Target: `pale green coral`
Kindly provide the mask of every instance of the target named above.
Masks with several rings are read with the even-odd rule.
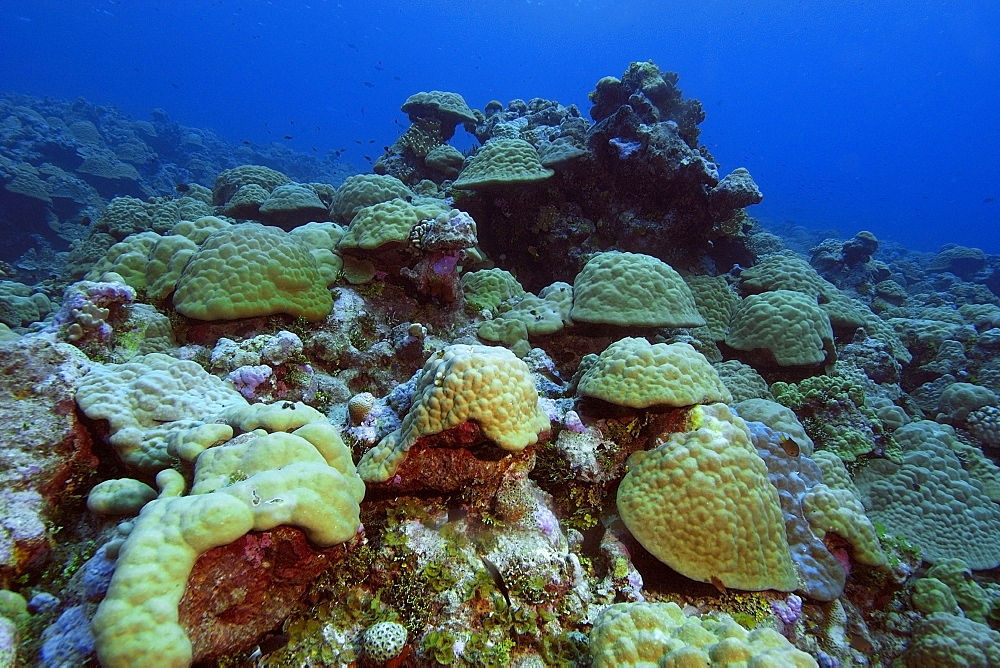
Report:
[[[485,143],[474,156],[468,161],[453,184],[454,188],[465,189],[502,188],[540,181],[552,176],[554,171],[542,166],[536,149],[528,142],[521,139],[493,139]]]
[[[918,622],[913,631],[913,640],[903,656],[904,665],[908,668],[957,668],[971,666],[1000,666],[1000,633],[972,620],[944,612],[936,612]]]
[[[338,248],[343,251],[371,251],[387,247],[399,247],[406,244],[414,227],[422,220],[436,217],[450,209],[440,200],[425,199],[418,203],[401,198],[395,198],[388,201],[357,209],[346,232],[340,240]]]
[[[119,552],[115,572],[109,588],[91,623],[100,664],[111,667],[148,664],[188,666],[192,658],[192,645],[179,621],[177,607],[184,592],[184,585],[199,555],[210,549],[232,542],[251,530],[264,531],[281,525],[300,526],[314,543],[324,548],[350,540],[357,532],[364,485],[356,474],[348,451],[335,428],[324,420],[311,422],[289,434],[256,432],[252,438],[240,438],[201,453],[196,460],[194,485],[189,496],[178,496],[184,487],[180,474],[172,469],[163,470],[156,479],[165,493],[145,506]]]
[[[513,302],[525,296],[526,292],[514,276],[508,271],[497,268],[492,268],[470,272],[463,275],[461,281],[467,304],[473,310],[477,312],[484,310],[495,312],[506,302]]]
[[[727,333],[732,312],[740,302],[740,298],[730,286],[725,277],[719,276],[691,275],[683,278],[692,291],[698,310],[705,319],[707,327],[714,341],[721,341],[725,339]]]
[[[876,458],[856,474],[855,480],[871,519],[920,548],[925,561],[936,563],[949,558],[962,558],[975,570],[994,568],[1000,564],[1000,508],[984,492],[981,485],[964,469],[962,461],[947,444],[954,434],[949,427],[928,421],[918,421],[900,428],[894,435],[903,449],[902,465]]]
[[[671,267],[657,258],[648,255],[624,252],[611,251],[595,254],[575,278],[571,318],[575,322],[613,325],[623,327],[685,327],[702,326],[707,322],[698,311],[693,294],[681,276]]]
[[[663,343],[651,344],[643,338],[626,337],[608,346],[582,376],[577,387],[577,394],[632,408],[647,408],[651,406],[683,407],[698,404],[731,401],[731,396],[715,370],[702,355],[687,343]]]
[[[987,624],[992,607],[998,602],[1000,598],[983,587],[973,578],[971,570],[965,561],[959,558],[941,560],[928,569],[925,578],[941,583],[947,587],[953,599],[953,603],[958,605],[965,616],[977,622]],[[946,612],[954,612],[954,609],[941,608]]]
[[[701,666],[780,666],[784,668],[814,668],[818,665],[811,656],[797,649],[785,638],[771,628],[765,627],[750,631],[738,624],[729,615],[721,614],[687,616],[675,602],[665,603],[617,603],[606,608],[597,619],[590,633],[590,645],[594,668],[609,668],[659,666],[677,668]]]
[[[658,437],[653,450],[635,452],[629,459],[629,470],[618,488],[617,505],[622,520],[639,542],[652,554],[682,575],[703,582],[717,581],[734,589],[792,591],[798,587],[777,490],[769,481],[766,465],[757,453],[746,424],[723,403],[696,407],[690,412],[688,430]]]
[[[829,318],[812,297],[802,293],[788,290],[778,290],[748,296],[734,309],[725,342],[729,347],[742,351],[764,353],[778,366],[813,366],[821,364],[835,354],[832,328]]]
[[[813,486],[802,499],[802,508],[813,532],[821,539],[828,532],[834,533],[850,544],[852,557],[860,563],[879,567],[886,563],[886,557],[880,545],[874,527],[866,516],[864,507],[858,497],[848,489],[834,489],[823,483]]]
[[[776,400],[793,410],[817,448],[831,451],[846,462],[852,462],[869,453],[876,451],[898,461],[900,453],[891,436],[887,434],[876,412],[867,402],[864,388],[850,378],[837,375],[809,377],[797,383],[776,382],[770,388]]]
[[[415,194],[401,181],[393,176],[370,174],[359,174],[347,178],[337,190],[331,209],[331,213],[335,221],[345,224],[349,224],[357,213],[363,208],[398,198],[406,200]]]
[[[172,301],[180,314],[199,320],[225,320],[283,313],[312,320],[322,320],[329,314],[333,301],[325,280],[308,247],[302,240],[279,229],[254,223],[244,223],[223,228],[212,234],[191,257],[180,276]]]
[[[147,503],[157,497],[157,491],[142,481],[129,478],[122,478],[104,481],[93,487],[88,495],[87,502],[88,509],[95,514],[108,515],[134,515]]]
[[[76,401],[82,411],[92,420],[108,420],[110,428],[109,441],[125,464],[144,470],[159,470],[171,464],[172,460],[167,451],[167,437],[170,431],[179,427],[193,427],[227,407],[247,404],[246,400],[230,386],[206,372],[196,362],[177,359],[159,352],[136,357],[124,364],[94,365],[81,381],[77,390]]]
[[[572,285],[558,282],[544,288],[538,296],[527,294],[509,310],[502,315],[482,323],[477,332],[479,337],[487,341],[500,342],[512,347],[523,341],[527,341],[530,337],[551,334],[561,330],[570,320],[570,311],[572,304]]]
[[[773,430],[786,434],[800,447],[800,452],[806,456],[812,456],[814,451],[814,444],[812,440],[807,434],[793,411],[777,402],[766,399],[755,398],[744,400],[734,404],[733,407],[741,417],[746,420],[764,423]]]

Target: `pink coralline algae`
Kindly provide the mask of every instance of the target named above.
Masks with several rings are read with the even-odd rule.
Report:
[[[771,607],[772,611],[779,620],[787,626],[791,626],[795,624],[801,616],[803,599],[795,594],[790,594],[785,600],[775,600],[771,602]]]
[[[450,250],[448,251],[433,251],[424,256],[411,268],[404,267],[399,271],[414,282],[418,294],[439,300],[444,303],[453,303],[462,299],[463,293],[457,268],[460,258],[460,251]]]
[[[571,432],[582,434],[587,432],[587,428],[583,423],[578,413],[572,409],[566,412],[564,419],[564,427]]]
[[[53,323],[67,340],[74,343],[83,339],[95,339],[101,343],[105,343],[111,339],[113,331],[107,320],[121,307],[131,304],[135,299],[135,290],[126,285],[116,282],[103,282],[81,281],[70,285],[64,293],[62,305],[54,317]]]
[[[272,379],[273,373],[270,367],[266,365],[259,365],[255,366],[242,366],[231,372],[226,378],[232,382],[237,391],[249,400],[254,400],[258,394],[258,389],[262,384],[267,383]]]

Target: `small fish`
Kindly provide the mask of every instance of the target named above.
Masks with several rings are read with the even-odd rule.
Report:
[[[352,43],[347,43],[347,46],[352,49],[357,50],[358,50],[358,48],[356,44]]]
[[[799,445],[790,436],[783,434],[779,438],[779,443],[785,454],[791,457],[798,457],[800,453]]]
[[[727,592],[727,588],[717,576],[711,576],[710,582],[717,590],[720,594],[724,594]]]
[[[314,152],[318,152],[318,149],[314,146],[313,148],[312,146],[312,151]]]
[[[364,159],[368,161],[370,163],[372,163],[372,159],[370,156],[366,155],[363,155]]]
[[[375,85],[373,82],[369,81],[363,81],[364,85],[369,88],[373,88]]]
[[[284,634],[274,634],[263,639],[250,655],[248,659],[254,666],[266,655],[278,650],[288,644],[290,637]]]
[[[258,645],[263,655],[267,655],[285,646],[289,642],[290,638],[288,635],[282,634],[274,634],[263,639]]]
[[[248,140],[243,140],[243,145],[247,145],[247,146],[251,145],[251,142]]]
[[[362,144],[361,140],[354,140],[356,144],[360,145]]]
[[[396,81],[402,81],[402,77],[397,75],[396,75],[392,78]]]
[[[175,186],[176,191],[180,193],[186,193],[190,191],[190,186],[184,183],[180,183]]]
[[[854,632],[848,632],[847,636],[848,642],[854,649],[865,654],[870,654],[875,650],[872,644],[866,637]]]
[[[368,143],[371,144],[375,143],[376,140],[372,139],[370,139]]]
[[[293,136],[289,135],[284,135],[284,137],[282,137],[286,140],[290,140],[293,139]]]
[[[995,199],[994,197],[988,197],[984,198],[983,203],[986,204],[992,203],[996,200]]]
[[[509,607],[510,601],[509,590],[497,566],[489,559],[482,555],[478,555],[488,573],[503,596]]]

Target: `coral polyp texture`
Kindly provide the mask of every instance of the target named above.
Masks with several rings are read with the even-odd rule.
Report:
[[[815,299],[803,293],[787,290],[777,290],[749,296],[736,307],[731,316],[730,327],[725,339],[726,345],[741,351],[765,353],[778,366],[797,366],[818,365],[826,361],[834,349],[832,328],[829,317],[817,304]]]
[[[153,353],[136,357],[124,364],[95,365],[81,381],[76,393],[76,401],[82,411],[92,420],[107,420],[110,430],[109,441],[123,462],[138,469],[159,470],[170,465],[171,459],[167,451],[167,435],[180,424],[193,426],[208,416],[234,405],[246,405],[246,400],[236,391],[192,361],[180,360],[165,354]]]
[[[766,467],[753,446],[747,426],[724,403],[693,407],[688,418],[688,430],[661,436],[653,450],[634,453],[618,491],[617,506],[624,523],[648,551],[678,572],[701,582],[717,581],[734,589],[791,591],[798,588],[777,491],[768,480]]]
[[[887,460],[873,460],[856,479],[870,517],[920,548],[922,557],[931,564],[949,558],[962,558],[974,569],[990,569],[1000,565],[1000,508],[986,493],[976,475],[953,449],[955,436],[949,427],[925,420],[907,425],[897,430],[893,436],[903,449],[902,464],[896,464]]]
[[[577,395],[600,399],[614,404],[636,408],[655,406],[681,407],[702,404],[731,401],[732,397],[715,370],[702,355],[687,343],[651,344],[643,338],[624,338],[610,345],[584,373],[577,386]]]
[[[484,145],[466,165],[453,183],[453,187],[463,189],[509,188],[518,185],[542,181],[552,176],[554,172],[541,164],[537,151],[529,142],[519,139],[494,139]]]
[[[647,255],[633,253],[605,252],[596,255],[589,260],[574,280],[574,294],[571,318],[576,322],[624,326],[669,327],[705,326],[706,321],[699,312],[690,289],[679,274],[671,267],[657,258]]]
[[[406,456],[407,452],[419,438],[439,433],[472,420],[478,424],[486,437],[506,451],[519,451],[536,442],[539,434],[549,430],[551,423],[539,403],[539,397],[527,365],[506,348],[457,344],[433,354],[421,371],[413,395],[412,403],[399,428],[385,437],[362,457],[358,465],[359,474],[367,481],[381,482],[389,479]]]
[[[812,656],[796,648],[773,628],[763,628],[749,631],[727,615],[710,616],[688,615],[675,603],[616,603],[601,613],[589,635],[594,668],[633,667],[654,665],[671,666],[781,666],[791,668],[814,668],[819,665]]]
[[[323,319],[329,314],[333,301],[317,265],[307,246],[297,238],[280,230],[255,223],[245,223],[222,229],[208,237],[186,264],[179,278],[172,301],[180,314],[199,320],[222,320],[283,313],[312,320]]]

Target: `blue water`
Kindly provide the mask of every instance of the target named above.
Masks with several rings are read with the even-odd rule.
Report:
[[[308,154],[345,149],[343,157],[364,170],[407,127],[399,106],[410,93],[433,89],[456,91],[480,110],[489,100],[541,97],[589,109],[587,94],[601,76],[620,75],[631,61],[653,59],[662,69],[678,71],[685,96],[701,99],[708,114],[701,136],[725,171],[741,166],[749,168],[766,197],[751,213],[764,220],[840,230],[846,237],[863,228],[916,249],[933,250],[950,241],[1000,254],[1000,3],[993,1],[840,0],[836,2],[704,0],[697,2],[481,0],[384,0],[377,2],[322,0],[3,0],[0,22],[0,90],[87,100],[116,106],[140,120],[159,107],[183,125],[211,128],[233,141],[284,142]],[[456,141],[461,148],[472,140],[460,131]]]

